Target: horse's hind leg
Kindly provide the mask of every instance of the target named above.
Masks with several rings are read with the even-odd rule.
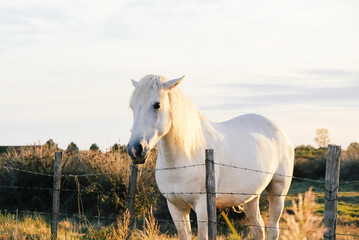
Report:
[[[252,229],[252,233],[254,237],[255,240],[260,239],[260,240],[265,238],[265,231],[264,226],[265,226],[262,218],[260,214],[259,203],[259,195],[252,200],[243,205],[243,207],[245,214],[249,221]]]
[[[284,208],[285,196],[287,194],[290,184],[290,180],[278,176],[273,178],[271,182],[266,189],[268,197],[269,203],[269,215],[270,221],[268,226],[267,231],[268,240],[275,240],[279,238],[279,221],[282,214]]]
[[[171,202],[167,201],[168,207],[172,218],[175,224],[178,234],[179,239],[182,240],[190,240],[191,238],[191,229],[189,213],[190,213],[190,208],[186,209],[180,209],[175,206]]]

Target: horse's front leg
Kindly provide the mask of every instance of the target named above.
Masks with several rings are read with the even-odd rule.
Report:
[[[167,200],[168,207],[172,218],[175,224],[178,234],[179,239],[182,240],[190,240],[191,238],[191,229],[189,213],[191,208],[184,208],[186,209],[176,207],[175,205],[168,201]]]
[[[199,201],[195,204],[194,209],[195,213],[196,212],[198,228],[198,240],[207,240],[208,238],[208,224],[207,220],[208,220],[206,196],[205,194],[204,197],[201,197],[201,201]]]

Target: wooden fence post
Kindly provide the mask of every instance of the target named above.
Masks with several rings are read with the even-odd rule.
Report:
[[[54,172],[53,189],[52,213],[51,230],[52,239],[57,239],[57,230],[59,211],[60,199],[60,195],[61,175],[61,170],[62,152],[55,152]]]
[[[138,169],[137,165],[136,165],[132,163],[131,166],[131,172],[129,182],[128,195],[127,204],[127,208],[130,214],[129,225],[130,229],[132,230],[134,226],[135,220],[135,213],[134,204],[136,188],[137,181],[137,177]]]
[[[336,239],[337,210],[338,194],[339,181],[340,159],[341,150],[340,146],[328,145],[328,148],[326,164],[325,187],[325,201],[324,222],[325,226],[328,230],[324,233],[324,239],[327,240]]]
[[[205,154],[206,162],[205,160],[206,170],[206,185],[207,203],[208,225],[208,239],[210,240],[214,240],[216,239],[217,231],[217,218],[216,203],[215,182],[215,178],[214,157],[214,153],[213,149],[207,149],[205,150]]]

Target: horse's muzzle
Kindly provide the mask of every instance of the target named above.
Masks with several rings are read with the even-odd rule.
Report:
[[[130,142],[127,146],[127,151],[134,164],[141,164],[145,163],[146,159],[147,152],[140,143],[134,144],[130,144]]]
[[[146,160],[146,157],[142,157],[138,158],[132,159],[133,163],[136,164],[144,164]]]

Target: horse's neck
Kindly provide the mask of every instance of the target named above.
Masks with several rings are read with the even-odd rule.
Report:
[[[174,134],[173,136],[173,131],[170,130],[158,143],[158,148],[160,156],[160,157],[157,163],[165,167],[171,167],[187,165],[190,161],[187,157],[184,151],[176,146],[176,140]]]
[[[170,167],[189,165],[196,163],[202,163],[204,160],[204,151],[203,146],[198,149],[197,155],[192,156],[192,159],[189,159],[183,149],[179,148],[176,142],[176,137],[171,129],[158,143],[158,148],[160,156],[160,160],[159,164],[163,166]],[[213,148],[213,141],[217,141],[221,139],[220,135],[216,132],[210,122],[208,122],[205,118],[201,118],[202,130],[205,136],[210,136],[206,138],[207,143],[207,147]]]

